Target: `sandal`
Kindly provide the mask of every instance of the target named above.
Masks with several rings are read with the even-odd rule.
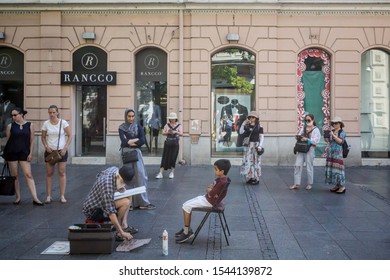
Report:
[[[338,186],[333,187],[335,188],[330,189],[330,192],[337,192],[338,191],[340,187]]]
[[[295,184],[289,187],[290,190],[298,189],[299,187],[300,186]]]
[[[139,230],[131,226],[127,226],[127,227],[123,229],[123,231],[128,232],[133,235],[134,234],[138,233]]]
[[[312,185],[307,185],[305,189],[307,190],[311,190],[312,189]]]
[[[119,233],[116,233],[115,235],[115,239],[116,241],[120,241],[121,242],[125,240]]]

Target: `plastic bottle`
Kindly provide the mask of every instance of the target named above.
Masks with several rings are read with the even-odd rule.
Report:
[[[168,232],[165,230],[164,229],[162,236],[162,252],[164,256],[167,256],[168,254]]]

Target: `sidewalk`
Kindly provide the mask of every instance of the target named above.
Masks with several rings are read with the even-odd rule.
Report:
[[[58,203],[58,181],[56,176],[54,188],[54,203],[41,207],[34,206],[23,177],[21,178],[22,202],[18,207],[12,204],[14,197],[0,196],[0,259],[6,260],[21,259],[63,259],[67,260],[124,259],[149,260],[160,259],[183,260],[189,259],[202,260],[206,259],[221,260],[235,259],[270,260],[329,260],[390,259],[390,167],[355,167],[346,169],[347,191],[345,195],[339,195],[329,192],[329,187],[323,184],[324,167],[315,167],[315,182],[312,190],[288,190],[293,181],[293,167],[263,167],[260,185],[250,186],[243,183],[236,165],[228,172],[232,182],[225,200],[227,207],[225,212],[231,235],[227,246],[217,218],[211,215],[193,245],[188,244],[175,244],[174,233],[183,226],[181,205],[185,200],[204,193],[206,187],[213,179],[213,166],[177,166],[174,178],[154,179],[158,166],[147,166],[149,177],[148,191],[151,202],[157,206],[157,210],[135,210],[129,213],[129,224],[141,230],[134,238],[152,238],[150,243],[131,252],[115,252],[105,255],[40,255],[44,250],[56,241],[67,241],[67,227],[76,223],[83,223],[82,205],[98,171],[108,167],[92,165],[67,165],[68,173],[67,204]],[[40,199],[45,200],[45,165],[35,163],[32,167]],[[169,234],[169,256],[162,256],[162,247],[161,234],[165,228]],[[191,227],[196,228],[203,216],[202,213],[194,213]]]

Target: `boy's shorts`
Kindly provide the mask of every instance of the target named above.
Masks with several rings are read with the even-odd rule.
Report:
[[[185,202],[182,207],[184,211],[190,214],[192,212],[192,208],[199,207],[212,207],[212,204],[209,203],[204,195],[202,196],[198,196]]]

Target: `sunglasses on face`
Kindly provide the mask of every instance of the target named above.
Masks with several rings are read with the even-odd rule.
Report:
[[[20,114],[12,114],[13,118],[14,117],[18,115]]]

